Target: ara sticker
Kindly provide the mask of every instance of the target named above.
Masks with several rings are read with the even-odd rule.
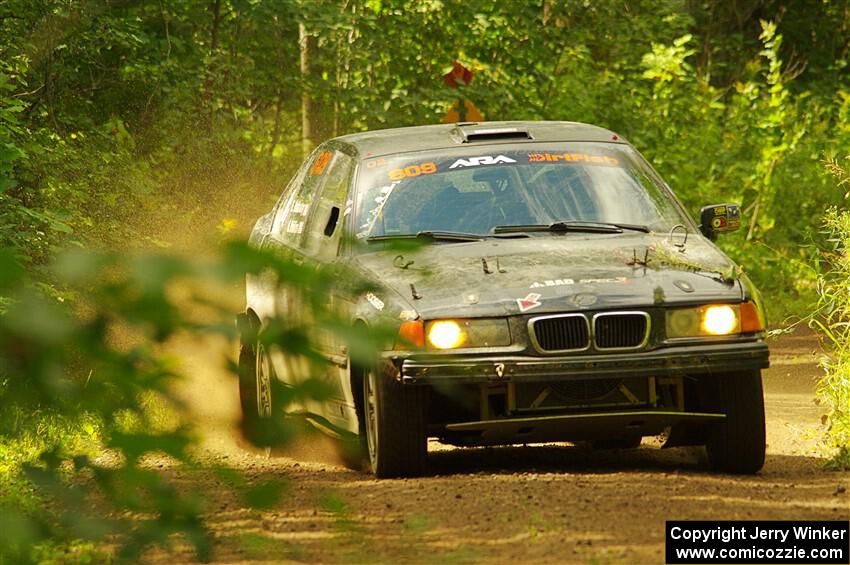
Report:
[[[332,157],[332,152],[328,151],[322,151],[318,156],[314,162],[310,170],[310,175],[321,175],[325,170]]]
[[[366,300],[377,310],[380,311],[384,310],[385,303],[374,294],[370,292],[365,295]]]
[[[538,302],[542,295],[535,293],[530,293],[524,298],[520,298],[516,299],[520,312],[525,312],[531,310],[540,306],[542,302]]]
[[[619,166],[619,160],[615,158],[606,156],[571,153],[556,154],[548,153],[528,153],[528,160],[530,163],[547,162],[583,162],[593,164],[599,164],[615,166]]]
[[[503,155],[494,156],[489,156],[471,157],[468,159],[458,159],[448,168],[451,169],[484,165],[490,165],[502,163],[516,163],[515,160]]]
[[[555,279],[553,280],[536,281],[531,284],[529,288],[536,288],[558,286],[572,285],[576,282],[572,279]]]

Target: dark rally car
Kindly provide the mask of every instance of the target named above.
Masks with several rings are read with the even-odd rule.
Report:
[[[373,285],[374,291],[327,298],[354,328],[393,324],[400,337],[370,363],[353,363],[342,340],[329,336],[319,340],[328,363],[320,376],[334,393],[330,399],[297,407],[329,430],[359,437],[373,472],[380,477],[420,475],[425,469],[428,437],[461,446],[584,440],[594,447],[637,447],[643,436],[667,433],[666,445],[705,445],[711,467],[728,472],[756,473],[764,464],[765,438],[761,369],[768,366],[764,313],[758,292],[738,267],[711,242],[717,234],[740,227],[740,211],[735,204],[706,206],[697,226],[661,178],[629,143],[610,131],[585,124],[562,122],[492,122],[412,127],[343,136],[324,143],[303,164],[272,211],[258,220],[250,239],[256,246],[279,248],[305,262],[342,265]],[[291,384],[298,374],[296,361],[243,338],[240,389],[245,417],[260,420],[271,415],[271,380]],[[247,281],[247,305],[240,322],[258,329],[273,316],[302,316],[300,303],[257,276]],[[422,244],[399,252],[398,241],[413,240]]]

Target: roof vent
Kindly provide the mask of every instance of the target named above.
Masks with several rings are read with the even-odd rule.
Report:
[[[452,136],[460,143],[469,143],[490,141],[513,140],[530,140],[534,138],[527,130],[514,127],[475,128],[465,124],[459,124],[451,132]]]

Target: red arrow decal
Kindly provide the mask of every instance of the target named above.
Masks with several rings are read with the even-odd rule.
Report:
[[[538,301],[541,295],[536,293],[529,293],[525,298],[517,299],[517,302],[520,312],[525,312],[529,310],[534,309],[542,304]]]

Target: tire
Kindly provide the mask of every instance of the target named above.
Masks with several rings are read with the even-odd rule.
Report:
[[[612,450],[616,449],[625,450],[638,448],[641,444],[642,440],[642,436],[629,436],[620,438],[596,440],[589,442],[592,450]]]
[[[255,445],[265,445],[269,443],[269,430],[267,425],[271,418],[272,412],[272,383],[273,375],[269,358],[262,346],[255,343],[242,343],[240,350],[238,369],[239,377],[239,392],[242,417],[241,425],[243,433],[248,440]]]
[[[371,470],[379,478],[404,477],[417,477],[425,473],[427,454],[427,408],[428,388],[402,385],[396,378],[396,369],[390,362],[381,362],[377,368],[365,371],[363,381],[363,407],[367,453]]]
[[[709,464],[713,469],[724,472],[740,474],[754,474],[763,467],[766,447],[764,404],[761,374],[759,370],[751,370],[704,378],[705,386],[701,387],[707,397],[703,403],[709,410],[723,413],[727,416],[723,421],[712,425],[707,429],[706,444]]]

